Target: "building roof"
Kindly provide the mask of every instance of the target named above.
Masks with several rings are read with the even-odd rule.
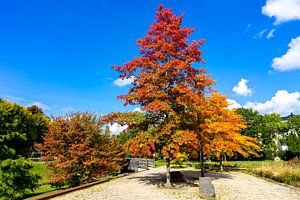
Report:
[[[285,121],[287,120],[294,115],[292,112],[291,114],[287,116],[281,117],[282,120]]]

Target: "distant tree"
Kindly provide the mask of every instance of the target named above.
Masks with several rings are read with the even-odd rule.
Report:
[[[185,28],[181,27],[183,16],[174,16],[172,9],[166,9],[161,5],[159,7],[155,17],[155,22],[151,25],[149,30],[144,38],[138,40],[137,44],[140,48],[141,57],[136,58],[122,66],[114,66],[115,69],[121,73],[120,78],[134,78],[133,85],[130,89],[128,94],[119,96],[119,100],[125,100],[125,105],[139,105],[145,111],[157,119],[155,125],[155,135],[153,136],[151,131],[140,132],[135,136],[135,141],[140,141],[137,147],[141,147],[151,149],[159,147],[159,151],[164,155],[167,164],[166,175],[166,185],[170,186],[170,164],[171,160],[180,157],[183,153],[197,148],[198,142],[196,133],[188,129],[182,122],[183,117],[188,111],[188,105],[192,103],[199,103],[203,100],[205,95],[214,83],[209,76],[205,74],[204,68],[197,69],[192,67],[192,64],[204,62],[201,57],[202,52],[198,49],[204,41],[194,41],[188,45],[188,38],[194,30],[190,28]]]
[[[261,130],[261,125],[263,116],[256,111],[250,108],[238,108],[234,111],[238,114],[241,115],[243,119],[247,124],[247,128],[241,130],[241,134],[248,136],[253,137],[259,140],[262,137],[260,136]]]
[[[50,118],[43,113],[42,109],[35,105],[31,105],[33,106],[27,107],[27,110],[31,112],[32,113],[32,117],[35,122],[35,129],[36,135],[34,141],[35,139],[35,143],[41,143],[43,142],[43,138],[45,135],[48,129],[48,126],[50,122]]]
[[[279,137],[286,129],[286,123],[284,123],[281,119],[279,114],[278,114],[272,113],[274,114],[267,114],[263,116],[261,123],[261,127],[260,131],[261,135],[261,144],[265,159],[274,159],[275,156],[277,156],[278,146]]]
[[[287,120],[288,132],[285,134],[284,141],[287,145],[288,146],[288,150],[300,159],[300,115],[294,115]]]
[[[279,140],[279,136],[283,134],[288,126],[283,122],[278,114],[270,114],[260,115],[257,111],[253,111],[252,109],[239,108],[235,110],[238,114],[242,115],[244,120],[247,122],[248,126],[247,128],[242,130],[241,132],[243,135],[250,136],[256,138],[258,145],[263,149],[259,154],[262,159],[273,159],[277,154],[278,149],[277,148],[277,143]]]
[[[44,115],[44,114],[41,108],[40,109],[37,105],[33,105],[28,107],[27,106],[27,110],[28,110],[33,114],[35,114]]]
[[[44,152],[46,160],[56,158],[56,160],[48,163],[53,172],[52,178],[50,180],[57,184],[67,184],[71,186],[75,186],[85,182],[90,182],[110,173],[118,171],[121,167],[121,164],[123,153],[121,145],[107,133],[103,133],[102,128],[104,124],[101,117],[100,119],[89,113],[73,113],[62,117],[57,117],[50,125],[43,144],[38,144],[36,147]]]

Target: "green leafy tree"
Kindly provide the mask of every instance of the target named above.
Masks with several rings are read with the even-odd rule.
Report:
[[[38,113],[34,114],[29,110],[22,106],[4,100],[0,100],[0,160],[3,160],[7,158],[13,158],[18,156],[29,157],[32,151],[34,144],[38,141],[42,140],[42,136],[47,129],[48,119],[44,116]]]
[[[265,159],[273,159],[276,155],[277,157],[279,137],[283,134],[284,130],[286,130],[286,123],[284,123],[281,119],[279,114],[272,113],[274,114],[268,114],[264,115],[262,119],[260,132],[261,134],[261,144]]]
[[[35,143],[38,139],[38,130],[42,130],[40,124],[44,124],[43,127],[46,127],[47,122],[42,119],[38,113],[34,114],[25,107],[0,99],[0,193],[1,199],[15,199],[22,198],[26,189],[30,189],[32,190],[37,186],[38,176],[30,172],[32,165],[30,161],[28,161],[24,158],[29,156]]]
[[[31,105],[33,106],[27,107],[27,110],[31,112],[32,114],[31,118],[32,117],[35,123],[35,133],[34,141],[37,143],[41,143],[43,142],[43,138],[45,135],[48,129],[48,124],[49,126],[50,121],[49,117],[44,114],[42,110],[42,109],[35,105]]]
[[[252,110],[254,109],[248,108],[238,108],[234,111],[238,114],[241,115],[247,124],[248,125],[247,128],[243,129],[241,132],[241,134],[259,139],[261,138],[260,136],[261,128],[261,124],[263,116],[259,114],[259,112]]]
[[[0,199],[2,200],[21,199],[24,195],[26,190],[29,189],[33,190],[37,185],[38,181],[41,177],[30,171],[33,167],[30,161],[29,161],[24,158],[20,158],[18,159],[7,159],[3,161],[1,161],[0,166]]]
[[[279,141],[279,137],[283,134],[286,129],[287,125],[282,121],[279,115],[274,113],[272,114],[260,115],[258,112],[248,108],[239,108],[235,111],[241,115],[246,122],[247,122],[248,126],[247,128],[242,130],[241,133],[244,135],[256,138],[258,144],[262,149],[260,156],[261,159],[273,159],[277,154],[278,149],[277,142]]]
[[[287,120],[288,132],[286,133],[286,137],[284,138],[284,142],[286,143],[288,147],[288,151],[289,151],[299,158],[300,158],[300,115],[294,115]]]

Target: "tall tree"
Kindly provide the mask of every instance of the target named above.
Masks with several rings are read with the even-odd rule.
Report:
[[[154,139],[155,145],[161,147],[160,150],[165,157],[167,164],[166,185],[170,185],[170,160],[176,158],[182,151],[186,151],[190,148],[196,149],[198,145],[197,134],[189,130],[186,126],[182,126],[182,120],[188,111],[187,106],[192,103],[200,104],[205,101],[205,94],[210,92],[211,87],[214,83],[209,76],[205,74],[204,68],[197,69],[192,67],[192,63],[200,63],[205,61],[200,57],[202,53],[198,48],[203,44],[204,40],[196,41],[188,44],[188,38],[194,29],[181,27],[183,16],[176,16],[171,9],[165,9],[161,4],[155,16],[155,22],[151,25],[149,30],[144,38],[138,40],[136,45],[140,47],[141,57],[136,58],[122,66],[114,66],[115,69],[121,73],[120,78],[134,78],[133,85],[127,94],[117,97],[121,100],[125,100],[125,105],[137,105],[157,119],[155,126],[156,132]],[[136,136],[146,145],[151,146],[151,143],[143,139],[144,134]]]
[[[66,184],[73,186],[86,182],[90,182],[100,177],[119,170],[122,159],[123,153],[121,145],[114,140],[108,133],[103,133],[102,127],[104,124],[101,118],[99,119],[94,115],[87,113],[73,113],[63,117],[57,117],[50,125],[43,144],[38,144],[37,147],[45,153],[45,160],[57,158],[54,162],[47,163],[54,172],[51,179],[54,182],[60,184]]]

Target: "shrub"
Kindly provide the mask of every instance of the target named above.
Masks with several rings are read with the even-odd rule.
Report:
[[[39,176],[29,171],[32,167],[33,168],[31,161],[29,161],[23,158],[12,160],[14,159],[7,159],[1,162],[0,165],[0,196],[2,200],[11,199],[18,199],[22,198],[27,188],[28,189],[32,190],[37,187],[37,183],[40,178]]]
[[[64,184],[71,186],[75,186],[86,182],[90,182],[103,176],[119,170],[123,155],[122,146],[110,137],[109,133],[105,133],[102,129],[103,122],[94,115],[87,113],[73,113],[63,117],[58,117],[49,125],[49,130],[44,139],[44,143],[36,146],[45,153],[45,159],[56,157],[56,160],[48,163],[53,173],[50,179],[53,185],[61,186]]]

